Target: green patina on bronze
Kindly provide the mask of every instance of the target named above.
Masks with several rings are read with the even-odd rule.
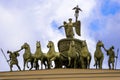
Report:
[[[14,52],[8,51],[8,53],[10,53],[10,68],[11,72],[12,70],[13,65],[17,65],[18,69],[21,70],[18,64],[18,62],[17,58],[19,55],[19,53],[18,52],[24,49],[25,50],[23,55],[24,63],[23,70],[25,70],[26,63],[28,68],[29,68],[28,63],[29,61],[31,64],[31,66],[29,70],[31,70],[34,66],[37,71],[39,68],[39,59],[41,63],[41,69],[43,69],[43,63],[45,67],[46,68],[51,69],[52,65],[52,61],[54,61],[55,65],[55,68],[62,68],[63,66],[67,68],[76,68],[89,69],[90,67],[91,57],[92,59],[91,53],[89,52],[86,40],[82,40],[78,39],[75,38],[75,34],[78,34],[76,35],[81,36],[81,22],[82,21],[78,20],[79,15],[79,11],[83,11],[77,6],[72,9],[75,10],[75,22],[72,21],[72,18],[70,18],[69,17],[68,22],[64,21],[62,26],[58,27],[58,29],[62,29],[60,28],[64,27],[66,38],[60,39],[58,42],[58,48],[59,52],[56,52],[55,50],[55,46],[53,41],[49,41],[47,45],[47,49],[48,47],[49,49],[47,53],[43,53],[41,48],[41,44],[40,41],[37,41],[36,44],[36,50],[34,54],[31,53],[30,47],[28,43],[25,43],[22,45],[20,50]],[[103,53],[101,49],[103,47],[109,57],[108,63],[109,69],[113,69],[114,69],[114,64],[115,60],[114,60],[116,57],[113,49],[115,48],[113,46],[108,49],[108,50],[105,48],[103,42],[99,40],[96,45],[96,49],[94,53],[94,58],[95,62],[94,67],[95,65],[97,70],[97,66],[100,69],[102,69],[102,66],[104,57]],[[112,68],[111,67],[111,62],[112,64]],[[74,31],[75,28],[75,33]]]
[[[82,68],[90,68],[91,57],[91,53],[89,51],[87,45],[86,40],[83,40],[82,43],[80,56],[80,60],[81,62]]]
[[[55,47],[53,42],[51,41],[49,41],[47,45],[47,46],[49,49],[47,53],[48,64],[48,68],[51,68],[51,64],[52,66],[51,61],[54,61],[59,58],[60,54],[60,53],[55,51]],[[56,63],[56,65],[57,65],[57,64]]]
[[[24,63],[23,68],[24,71],[25,69],[25,67],[27,63],[27,68],[29,68],[28,63],[29,61],[31,64],[31,68],[29,69],[30,71],[33,67],[33,63],[34,59],[32,54],[31,51],[30,47],[28,43],[24,43],[21,47],[21,49],[25,49],[23,56]]]
[[[108,63],[109,69],[115,69],[114,68],[114,66],[115,58],[117,58],[117,56],[115,56],[114,47],[115,46],[111,46],[108,50],[104,47],[104,49],[107,53],[108,57],[109,55]],[[111,64],[112,64],[112,68],[111,68]]]
[[[75,35],[73,31],[73,26],[75,29],[75,31],[77,35],[81,36],[81,32],[80,34],[81,28],[80,30],[81,26],[81,22],[80,21],[72,22],[72,19],[71,18],[67,19],[69,20],[68,24],[66,21],[64,21],[62,26],[58,27],[59,30],[60,28],[64,27],[66,36],[68,38],[74,38],[74,34]]]
[[[65,63],[66,67],[71,68],[75,68],[73,67],[80,68],[89,68],[91,59],[91,55],[89,51],[88,50],[87,46],[86,41],[78,40],[80,39],[70,38],[65,38],[67,39],[63,39],[59,40],[58,44],[58,48],[61,54],[63,55],[63,54],[68,57],[66,58],[69,58],[70,55],[68,54],[70,50],[70,52],[73,56],[74,53],[74,56],[77,56],[73,58],[76,60],[77,60],[75,64],[77,65],[75,67],[75,65],[70,67],[66,65],[69,64],[71,64],[69,62],[66,64]],[[70,45],[72,41],[74,41],[74,46],[75,47],[72,52],[70,49],[70,46],[72,45]],[[73,62],[71,63],[73,64],[75,63]],[[64,58],[67,59],[65,58],[67,57],[62,57]],[[68,60],[70,59],[66,60],[67,61],[70,61]],[[71,57],[72,59],[72,56]]]
[[[19,55],[19,53],[18,53],[20,50],[12,52],[11,51],[7,51],[8,55],[9,53],[9,58],[11,58],[7,61],[10,61],[10,71],[12,71],[13,64],[14,65],[16,65],[21,72],[21,69],[19,65],[18,66],[18,62],[17,58]]]
[[[96,49],[94,53],[94,58],[95,62],[94,66],[96,66],[96,70],[98,65],[99,69],[102,69],[102,66],[104,57],[103,53],[101,49],[102,46],[103,48],[104,44],[101,42],[103,41],[98,41],[96,45]]]
[[[47,60],[47,56],[45,52],[44,54],[41,49],[41,45],[40,41],[37,41],[36,44],[36,50],[34,54],[33,53],[34,61],[35,64],[34,64],[37,71],[39,68],[38,62],[40,59],[41,63],[41,69],[43,69],[43,63],[46,69],[47,67],[47,63],[46,65]],[[36,63],[37,63],[37,64],[36,65]]]

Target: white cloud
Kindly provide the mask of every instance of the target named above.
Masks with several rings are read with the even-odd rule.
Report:
[[[46,53],[48,49],[46,47],[48,40],[50,40],[54,41],[56,48],[57,52],[57,41],[65,37],[65,35],[64,35],[57,30],[51,26],[51,22],[55,20],[57,24],[60,25],[64,22],[62,21],[67,21],[70,17],[74,18],[74,11],[72,10],[73,6],[74,8],[78,3],[79,7],[84,11],[80,13],[80,18],[83,23],[82,24],[82,37],[77,37],[80,39],[86,39],[90,50],[92,53],[93,55],[93,51],[95,46],[94,38],[93,40],[89,35],[89,31],[90,32],[87,26],[87,21],[86,19],[90,17],[91,12],[93,8],[95,5],[95,0],[86,0],[88,1],[82,0],[73,0],[69,1],[65,0],[53,0],[49,1],[47,0],[40,3],[36,3],[33,5],[29,6],[26,4],[27,7],[23,6],[26,8],[19,9],[19,8],[14,9],[10,8],[8,9],[1,6],[0,7],[0,12],[2,12],[2,14],[0,16],[1,17],[0,22],[1,29],[2,31],[0,33],[0,45],[1,43],[0,47],[4,48],[6,52],[6,50],[11,50],[13,51],[19,49],[21,45],[25,42],[27,42],[30,44],[33,54],[35,50],[35,43],[38,39],[39,40],[41,41],[42,49]],[[0,67],[0,71],[7,71],[10,69],[7,67]],[[2,63],[0,61],[0,65],[1,64],[3,64],[7,66],[7,63],[4,62],[6,62],[3,58],[3,56],[1,56],[3,61]],[[22,57],[22,53],[23,55],[22,51],[20,57]],[[20,61],[23,58],[19,58]],[[21,67],[24,65],[20,65]],[[22,62],[19,63],[22,64]],[[20,6],[18,3],[17,4]],[[7,53],[6,55],[8,56]],[[87,19],[89,20],[91,19]],[[84,22],[85,20],[86,22]]]
[[[118,5],[120,1],[116,0],[111,0],[109,1],[109,5],[108,8],[107,9],[104,5],[103,7],[103,3],[105,6],[104,0],[101,1],[97,1],[96,4],[97,7],[95,7],[91,15],[90,21],[88,24],[89,25],[91,24],[89,23],[95,20],[98,20],[99,22],[100,23],[96,26],[93,27],[95,27],[99,26],[100,28],[100,29],[96,31],[94,30],[91,31],[91,34],[93,34],[92,37],[93,35],[96,40],[102,40],[106,48],[108,48],[112,46],[113,44],[115,47],[115,53],[118,47],[119,49],[120,45],[119,47],[119,42],[120,38],[119,35],[120,31],[119,33],[120,27],[119,28],[120,22],[119,24],[120,20],[120,18],[119,20],[120,14],[119,9],[114,6],[120,6]],[[105,58],[103,63],[103,67],[106,68],[108,68],[108,65],[105,64],[108,63],[108,60],[107,62],[108,58],[106,57],[106,53],[104,51]],[[112,8],[112,9],[110,10],[112,11],[107,14],[105,16],[101,10],[101,8],[104,8],[105,7],[106,12],[108,9],[109,7],[109,9]],[[111,10],[113,9],[115,8],[115,13],[111,13],[114,12],[114,10]],[[117,4],[113,2],[118,2]],[[118,65],[117,68],[120,68]],[[120,64],[119,61],[118,64]]]

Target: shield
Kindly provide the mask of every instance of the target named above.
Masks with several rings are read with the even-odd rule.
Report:
[[[81,23],[82,22],[78,21],[74,23],[75,29],[77,35],[81,36]]]

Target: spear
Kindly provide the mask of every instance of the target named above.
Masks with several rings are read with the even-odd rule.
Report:
[[[2,48],[1,47],[1,52],[2,52],[9,66],[9,64],[7,58],[5,55],[5,54]]]
[[[115,65],[115,70],[117,66],[117,60],[119,52],[119,47],[117,50],[116,62]]]

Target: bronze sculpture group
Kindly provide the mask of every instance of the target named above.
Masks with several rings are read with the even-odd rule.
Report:
[[[37,41],[36,44],[36,50],[34,54],[31,53],[31,51],[30,47],[28,43],[25,43],[22,45],[20,50],[14,52],[8,51],[9,54],[10,52],[10,69],[12,72],[12,67],[14,64],[17,65],[18,69],[21,70],[18,64],[18,62],[17,58],[19,54],[18,52],[24,49],[23,60],[24,60],[23,69],[24,71],[27,64],[27,67],[30,71],[32,68],[36,68],[34,69],[39,70],[39,65],[41,65],[41,69],[43,69],[43,64],[45,67],[45,69],[51,69],[52,66],[53,68],[52,61],[54,61],[55,67],[56,68],[62,68],[63,66],[67,68],[74,68],[89,69],[90,67],[90,63],[92,58],[91,54],[88,49],[86,40],[81,40],[74,38],[75,33],[74,35],[73,27],[74,27],[77,35],[81,36],[80,30],[81,26],[81,22],[78,19],[79,11],[83,11],[77,6],[72,9],[75,10],[75,23],[74,21],[73,23],[71,18],[69,18],[69,22],[64,21],[63,25],[58,28],[64,27],[66,36],[67,37],[58,41],[58,48],[59,52],[56,52],[55,49],[54,42],[50,41],[48,42],[47,47],[49,49],[47,53],[43,53],[41,48],[41,44],[40,41]],[[96,45],[96,49],[94,53],[94,58],[95,62],[94,66],[96,66],[96,69],[102,69],[103,59],[104,59],[104,55],[101,49],[102,47],[107,53],[108,56],[109,54],[108,66],[109,64],[109,69],[113,69],[114,69],[114,64],[115,60],[114,60],[116,57],[113,49],[114,49],[113,45],[110,49],[107,50],[102,42],[103,41],[98,41]],[[29,65],[28,64],[29,61],[31,65]],[[111,67],[111,62],[112,64],[112,68]],[[30,69],[29,67],[30,66]]]

